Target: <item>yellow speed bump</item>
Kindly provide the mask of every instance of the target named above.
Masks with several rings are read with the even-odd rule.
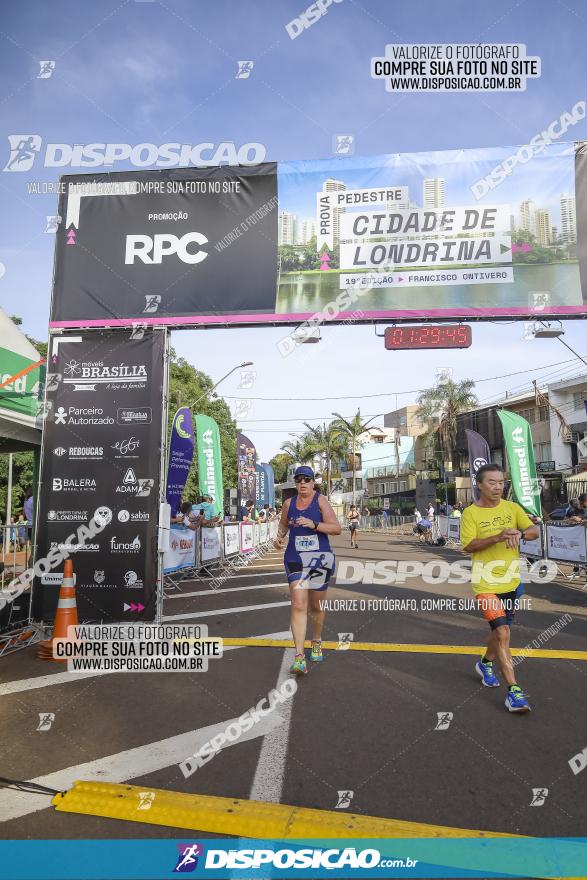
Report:
[[[191,794],[112,783],[77,781],[69,791],[56,795],[52,802],[58,811],[85,814],[157,825],[168,826],[237,837],[271,839],[368,838],[502,838],[519,836],[476,830],[464,829],[300,807],[255,801]]]
[[[339,642],[331,641],[324,641],[321,646],[327,650],[342,650],[385,652],[448,654],[473,655],[483,654],[487,646],[438,645],[430,644],[351,642],[346,642],[341,646]],[[531,658],[562,659],[587,661],[587,652],[574,650],[556,650],[525,648],[517,649],[511,648],[511,655]],[[236,638],[222,638],[224,646],[293,648],[293,641],[289,639]],[[311,647],[311,641],[306,641],[305,648]]]

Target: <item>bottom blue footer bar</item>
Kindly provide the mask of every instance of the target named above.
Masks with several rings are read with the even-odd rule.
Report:
[[[24,840],[0,841],[0,880],[164,880],[183,874],[198,878],[242,878],[248,880],[263,878],[344,878],[503,878],[587,878],[587,838],[456,839],[289,840],[285,841],[186,837],[179,840]]]

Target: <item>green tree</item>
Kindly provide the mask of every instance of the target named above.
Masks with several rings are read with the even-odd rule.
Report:
[[[35,347],[41,356],[41,357],[46,358],[47,356],[48,342],[42,342],[36,339],[25,333],[24,334],[29,342]],[[23,322],[21,318],[13,315],[9,318],[15,325],[21,327]]]
[[[22,505],[26,487],[33,484],[33,452],[19,452],[13,453],[12,498],[12,516],[16,519],[19,513],[23,512]],[[8,486],[8,475],[9,459],[8,454],[0,454],[0,519],[4,523],[6,519]]]
[[[294,463],[292,456],[285,452],[277,453],[269,462],[274,471],[275,483],[285,482],[287,478],[287,471],[288,465]]]
[[[370,419],[364,422],[360,414],[360,409],[358,409],[354,417],[350,420],[345,419],[340,413],[333,413],[336,419],[330,424],[334,431],[346,439],[347,447],[347,455],[350,453],[353,473],[352,489],[353,499],[353,503],[355,503],[355,496],[357,453],[357,445],[359,436],[369,430],[368,426],[372,419]]]
[[[427,439],[431,448],[438,442],[439,449],[451,463],[452,470],[456,472],[457,464],[456,437],[457,433],[457,415],[470,409],[477,405],[477,398],[473,390],[475,386],[474,381],[468,379],[460,382],[454,382],[450,380],[440,382],[435,386],[421,393],[418,398],[418,407],[417,416],[422,423],[427,423],[429,427]]]
[[[322,469],[326,474],[327,496],[330,499],[332,468],[333,460],[338,457],[343,457],[347,452],[347,440],[338,427],[333,423],[320,425],[316,427],[305,422],[304,425],[307,429],[306,437],[310,448],[322,458]]]
[[[169,375],[169,402],[167,444],[167,456],[171,425],[176,411],[180,406],[189,406],[193,415],[206,414],[214,418],[219,427],[222,458],[223,482],[225,488],[235,488],[237,479],[236,448],[236,426],[227,404],[213,392],[213,380],[206,374],[198,370],[182,357],[178,358],[172,353]],[[199,492],[197,453],[195,453],[193,463],[189,473],[184,494],[187,499],[195,499]],[[215,499],[217,506],[221,509],[225,499]]]

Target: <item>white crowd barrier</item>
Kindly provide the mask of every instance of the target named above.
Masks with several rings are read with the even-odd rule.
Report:
[[[169,547],[163,554],[163,571],[166,576],[182,571],[195,570],[216,563],[220,563],[223,559],[249,553],[257,547],[261,547],[277,537],[278,521],[274,520],[268,523],[224,523],[210,527],[203,527],[193,530],[179,524],[171,525]]]

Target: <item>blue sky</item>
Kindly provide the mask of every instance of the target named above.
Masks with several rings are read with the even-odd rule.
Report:
[[[9,160],[9,134],[39,134],[45,144],[208,142],[262,143],[269,161],[330,158],[333,134],[354,134],[357,155],[506,146],[525,142],[587,95],[584,37],[587,26],[587,10],[579,0],[475,3],[466,2],[347,0],[329,6],[326,15],[292,41],[284,26],[304,10],[307,0],[243,0],[136,2],[132,0],[77,4],[61,0],[51,3],[4,0],[0,32],[1,107],[0,159]],[[240,390],[238,372],[221,387],[228,397],[284,398],[278,401],[254,400],[240,422],[266,460],[304,419],[329,420],[332,410],[378,414],[415,398],[414,390],[433,384],[436,367],[452,366],[454,378],[486,378],[525,369],[536,371],[478,385],[479,398],[488,399],[537,377],[570,375],[587,369],[578,362],[548,368],[544,366],[572,357],[556,340],[521,341],[522,324],[475,324],[471,350],[453,352],[387,353],[371,327],[325,327],[322,341],[282,360],[275,345],[284,332],[274,328],[174,332],[174,348],[216,379],[241,360],[254,360],[257,373],[252,389]],[[370,78],[370,58],[384,54],[385,43],[452,43],[521,42],[542,59],[542,78],[528,80],[525,93],[388,94],[382,81]],[[28,193],[29,183],[56,181],[61,169],[44,167],[38,158],[30,173],[0,173],[0,259],[5,269],[0,281],[0,306],[23,317],[27,331],[40,338],[46,337],[53,261],[53,236],[45,233],[46,216],[56,213],[56,196]],[[583,323],[566,321],[566,341],[586,354]],[[238,60],[255,61],[249,79],[235,79]],[[41,59],[57,61],[50,79],[37,79]],[[566,139],[587,139],[586,120],[570,128]],[[340,400],[300,401],[302,397],[348,397]],[[68,166],[66,173],[84,170]]]

